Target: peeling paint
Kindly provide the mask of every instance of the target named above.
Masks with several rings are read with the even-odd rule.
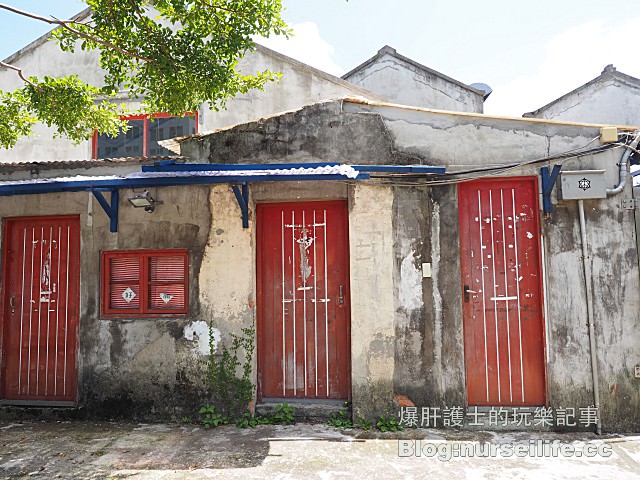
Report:
[[[209,333],[210,327],[205,321],[196,321],[184,327],[184,335],[185,339],[196,342],[195,350],[202,355],[210,355],[209,340]],[[214,353],[216,353],[218,349],[218,345],[220,341],[221,337],[220,331],[215,328],[212,329],[213,339],[213,343]]]
[[[415,265],[415,251],[411,250],[407,256],[401,261],[401,269],[399,289],[399,304],[404,308],[408,310],[413,310],[422,307],[422,276],[420,271]]]
[[[432,209],[431,230],[432,252],[432,276],[433,288],[432,290],[434,318],[434,365],[439,369],[442,365],[442,323],[443,319],[442,304],[442,297],[440,291],[439,278],[441,249],[440,242],[440,205],[434,202]],[[441,392],[444,388],[444,379],[441,370],[436,376]]]
[[[313,244],[314,238],[308,236],[308,232],[305,227],[302,231],[302,237],[296,240],[299,246],[299,250],[301,277],[304,284],[306,284],[307,279],[309,278],[312,272],[312,268],[309,262],[308,255],[308,251],[311,245]]]

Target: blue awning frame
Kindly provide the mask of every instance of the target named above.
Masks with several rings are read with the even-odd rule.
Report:
[[[443,174],[446,167],[422,166],[369,165],[347,165],[359,172],[355,178],[349,178],[343,175],[326,173],[308,174],[266,174],[259,171],[306,169],[322,167],[336,167],[342,165],[336,162],[281,164],[211,164],[177,163],[173,160],[156,162],[152,165],[142,166],[142,173],[149,173],[149,177],[119,178],[105,178],[70,180],[46,179],[40,182],[0,184],[0,196],[7,196],[37,194],[88,191],[92,193],[110,220],[110,232],[118,232],[119,198],[119,190],[125,188],[129,189],[187,185],[230,184],[242,213],[243,228],[249,228],[249,183],[267,182],[347,180],[365,180],[370,178],[372,173],[395,174]],[[230,172],[237,171],[239,175],[227,175],[213,176],[209,174],[198,175],[198,172],[213,172],[211,171]],[[153,173],[170,173],[172,172],[193,173],[187,176],[153,176]],[[111,193],[108,201],[104,195],[105,191]]]

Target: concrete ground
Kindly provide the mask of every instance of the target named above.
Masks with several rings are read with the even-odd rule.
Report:
[[[480,479],[640,479],[640,435],[606,435],[598,437],[588,433],[561,434],[546,432],[458,432],[451,430],[413,430],[395,434],[354,431],[339,432],[325,425],[264,426],[243,430],[230,425],[209,431],[192,425],[64,421],[30,422],[0,422],[0,478],[147,479],[196,479],[200,478],[249,479],[337,479],[342,478],[375,479],[379,478]]]

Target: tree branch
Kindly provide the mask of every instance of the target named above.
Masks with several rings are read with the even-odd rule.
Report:
[[[147,62],[154,62],[155,60],[150,58],[144,57],[125,50],[112,43],[103,40],[96,36],[87,34],[69,26],[70,23],[80,24],[79,22],[69,21],[65,21],[53,18],[49,18],[28,12],[0,3],[0,9],[8,10],[14,13],[34,19],[53,25],[57,25],[81,37],[97,43],[103,46],[115,49],[116,50],[124,55],[138,59]]]
[[[26,83],[41,91],[42,91],[42,88],[38,85],[31,81],[23,75],[23,72],[20,68],[10,64],[0,61],[0,66],[9,69],[13,70],[17,72],[19,77]]]
[[[183,68],[181,65],[176,64],[175,60],[172,56],[167,49],[165,44],[164,39],[158,36],[157,32],[153,32],[149,30],[148,26],[144,22],[144,14],[136,4],[133,0],[128,0],[132,7],[136,12],[141,21],[143,26],[149,35],[153,35],[156,39],[156,43],[178,72]]]

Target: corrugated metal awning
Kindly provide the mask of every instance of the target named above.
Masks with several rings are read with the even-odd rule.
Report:
[[[360,180],[369,178],[369,174],[360,172],[349,166],[336,164],[310,167],[274,168],[263,165],[261,169],[253,168],[240,168],[236,170],[197,170],[191,169],[184,171],[145,171],[122,175],[105,175],[101,176],[83,175],[31,179],[0,182],[0,196],[80,191],[99,189],[104,190],[130,188],[227,183],[238,184],[252,182],[279,181],[344,180]]]
[[[248,227],[248,183],[294,181],[349,181],[370,179],[371,174],[413,174],[428,175],[444,173],[445,167],[424,166],[366,165],[345,165],[338,163],[266,164],[194,164],[176,163],[174,159],[142,167],[142,171],[123,175],[81,175],[5,181],[0,182],[0,196],[22,195],[66,192],[91,191],[111,220],[110,231],[117,232],[119,190],[123,188],[144,188],[166,186],[197,185],[230,183],[242,212],[243,227]],[[106,191],[112,192],[109,203],[102,194]]]

